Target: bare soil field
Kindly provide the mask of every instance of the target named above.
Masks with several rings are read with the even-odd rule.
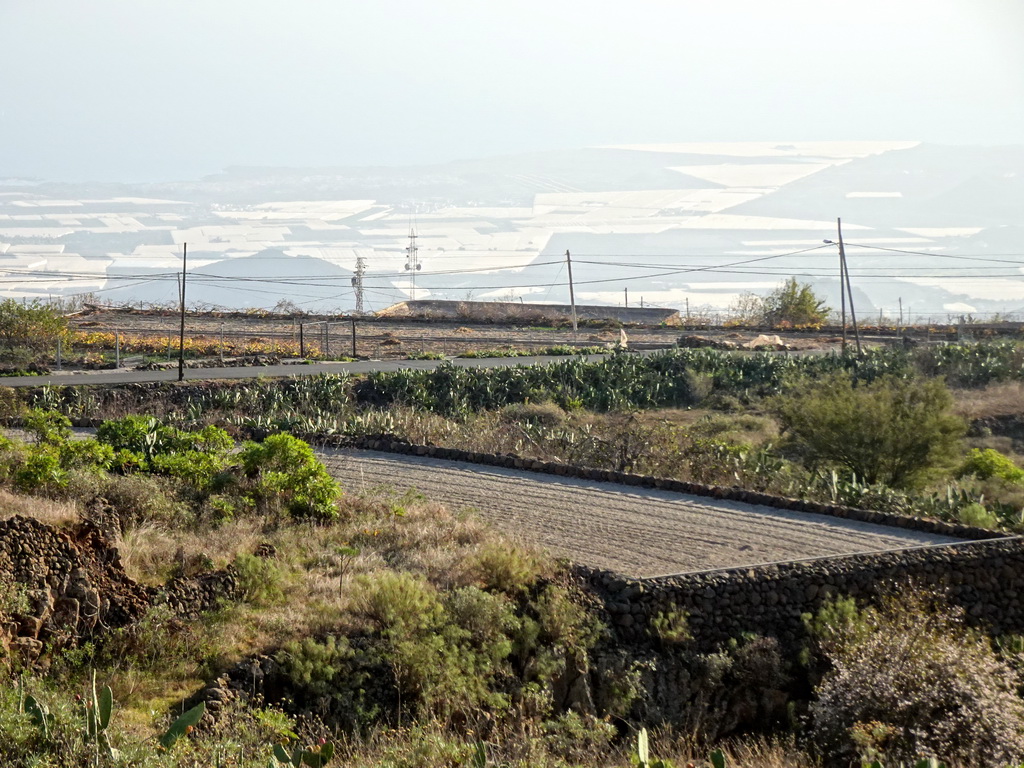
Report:
[[[471,510],[506,533],[582,564],[609,569],[635,578],[828,556],[872,552],[955,542],[952,538],[884,526],[722,500],[505,469],[430,458],[343,449],[321,449],[321,459],[349,493],[391,488],[400,494],[411,488],[456,510]]]
[[[281,315],[188,313],[186,317],[186,335],[191,338],[242,341],[268,340],[285,341],[298,345],[301,339],[306,349],[331,357],[354,356],[376,359],[400,359],[425,353],[449,356],[491,350],[514,349],[527,351],[562,345],[583,346],[614,346],[621,340],[618,327],[581,326],[575,335],[571,328],[477,323],[471,324],[440,320],[422,321],[375,318],[355,320],[355,355],[352,342],[353,321],[346,318],[289,318]],[[77,315],[71,318],[72,327],[82,331],[119,331],[124,334],[166,338],[176,350],[180,316],[171,312],[155,312],[100,310]],[[625,329],[629,346],[637,348],[669,347],[676,343],[681,335],[693,334],[732,342],[738,346],[759,336],[759,331],[722,329],[697,331],[671,327],[629,327]],[[793,349],[837,349],[840,339],[832,333],[790,333],[774,331]]]

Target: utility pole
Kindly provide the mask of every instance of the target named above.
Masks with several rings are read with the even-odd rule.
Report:
[[[574,294],[574,289],[570,251],[567,249],[565,253],[568,272],[569,290],[571,307],[572,323],[574,338],[578,330],[577,315]]]
[[[415,302],[416,296],[416,273],[421,270],[422,266],[418,258],[418,247],[416,243],[417,236],[414,229],[410,227],[410,242],[406,249],[407,255],[407,261],[405,265],[405,270],[409,271],[411,276],[411,282],[410,299]]]
[[[846,298],[846,288],[847,278],[843,253],[842,246],[840,246],[840,256],[839,260],[840,272],[841,317],[842,337],[842,345],[841,343],[842,352],[845,353],[847,348]]]
[[[185,324],[186,290],[187,262],[187,243],[183,243],[183,255],[180,298],[180,322],[179,345],[178,374],[178,382],[184,381],[184,346]]]
[[[861,353],[861,345],[855,311],[848,267],[846,259],[844,244],[841,227],[841,219],[837,217],[838,244],[842,266],[845,276],[846,288],[850,306],[851,319],[853,327],[858,357]]]
[[[352,280],[355,296],[355,313],[361,316],[364,312],[364,302],[363,279],[365,272],[365,258],[359,255],[356,260],[355,274]]]
[[[624,305],[627,309],[629,305],[628,300],[628,287],[624,287]]]

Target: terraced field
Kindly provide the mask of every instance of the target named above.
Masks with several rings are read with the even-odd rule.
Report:
[[[952,538],[891,527],[665,491],[559,477],[430,458],[343,449],[321,449],[321,458],[350,493],[388,487],[400,492],[412,488],[455,509],[470,509],[505,532],[575,561],[636,577],[643,577],[836,555],[872,552],[954,542]]]

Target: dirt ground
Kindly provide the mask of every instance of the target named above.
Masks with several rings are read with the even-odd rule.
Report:
[[[349,493],[390,487],[400,493],[412,488],[457,510],[472,510],[507,534],[583,564],[609,569],[634,577],[649,577],[694,571],[948,543],[955,539],[914,531],[702,497],[420,457],[341,449],[324,449],[320,457]]]
[[[186,318],[186,335],[194,338],[236,340],[285,340],[298,344],[301,337],[308,349],[326,350],[330,357],[355,356],[376,359],[398,359],[425,353],[452,356],[470,352],[510,348],[529,351],[560,345],[589,346],[614,346],[620,342],[620,329],[584,326],[574,333],[571,328],[557,327],[468,324],[446,321],[417,321],[368,318],[355,322],[356,345],[353,356],[352,334],[353,324],[349,319],[290,319],[279,316],[198,314],[190,312]],[[179,318],[176,314],[111,311],[95,311],[72,317],[72,327],[84,331],[119,331],[124,334],[166,337],[176,342],[179,331]],[[689,330],[676,327],[631,327],[625,329],[628,345],[634,348],[670,347],[686,334],[742,346],[759,335],[758,331],[735,331],[727,329]],[[792,349],[837,349],[841,340],[832,333],[815,334],[777,332],[785,344]]]

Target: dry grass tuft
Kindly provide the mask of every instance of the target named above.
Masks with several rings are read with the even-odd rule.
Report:
[[[34,496],[27,496],[16,494],[4,489],[0,489],[0,519],[7,519],[15,515],[21,515],[37,519],[42,522],[55,527],[63,527],[78,522],[80,518],[76,504],[71,501],[60,501]]]
[[[991,385],[981,389],[963,389],[953,390],[957,413],[969,421],[986,418],[1024,414],[1024,382],[1010,382]]]
[[[202,563],[207,567],[222,568],[234,561],[239,554],[252,552],[262,539],[260,521],[251,518],[237,521],[219,528],[200,530],[178,528],[154,522],[145,522],[128,530],[123,536],[119,549],[125,569],[130,577],[140,582],[153,585],[163,584],[174,574],[188,573]]]
[[[778,742],[755,738],[749,738],[744,740],[730,743],[721,747],[727,758],[727,765],[737,768],[811,768],[820,764],[790,742]]]
[[[721,749],[726,758],[726,764],[732,768],[817,768],[820,763],[798,747],[792,737],[775,739],[755,736],[747,736],[710,746],[700,743],[694,736],[655,731],[650,738],[651,754],[662,759],[669,758],[675,765],[682,766],[692,765],[701,766],[711,765],[707,756],[715,749]]]

